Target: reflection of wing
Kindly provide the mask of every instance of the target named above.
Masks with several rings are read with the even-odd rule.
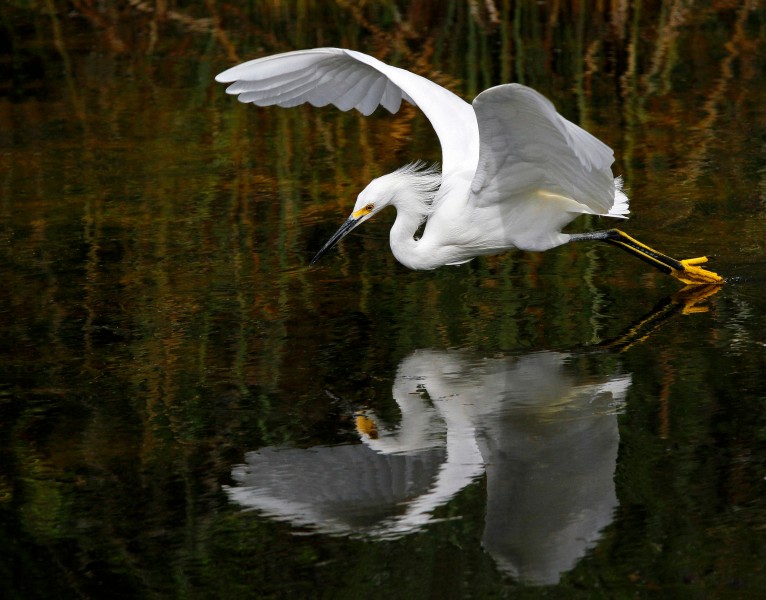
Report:
[[[610,523],[617,501],[613,480],[618,453],[619,437],[615,407],[624,400],[630,381],[630,376],[612,378],[605,383],[576,386],[568,390],[568,402],[531,410],[527,403],[510,408],[498,419],[487,422],[486,434],[481,437],[482,452],[487,462],[487,507],[483,545],[504,571],[530,584],[555,584],[600,538],[601,530]]]
[[[312,527],[323,533],[348,534],[359,533],[403,512],[401,503],[414,499],[427,492],[444,459],[444,451],[439,448],[408,455],[381,455],[360,444],[354,445],[316,447],[308,449],[288,449],[266,448],[246,454],[247,464],[235,467],[231,474],[237,485],[226,489],[231,499],[246,507],[256,509],[273,518],[288,521],[294,525]]]
[[[536,91],[518,84],[508,84],[489,89],[479,94],[473,102],[480,133],[480,151],[478,168],[471,186],[476,203],[483,206],[499,203],[515,202],[532,197],[538,192],[569,198],[584,206],[578,212],[619,215],[627,214],[627,198],[615,205],[615,185],[612,172],[613,152],[609,147],[587,132],[559,115],[550,101]]]
[[[360,52],[334,48],[320,48],[285,53],[253,60],[231,68],[215,77],[218,82],[233,83],[225,90],[231,94],[238,94],[240,101],[261,106],[274,105],[290,107],[308,102],[315,106],[334,105],[344,111],[355,108],[366,116],[382,105],[393,114],[398,111],[403,99],[419,107],[431,122],[441,142],[443,157],[443,173],[445,177],[460,169],[475,169],[478,152],[478,132],[473,107],[438,84],[408,71],[388,65]]]

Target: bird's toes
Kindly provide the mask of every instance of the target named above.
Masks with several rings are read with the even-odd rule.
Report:
[[[718,284],[724,283],[724,279],[716,273],[697,266],[708,261],[708,258],[703,256],[679,261],[683,268],[681,269],[673,269],[671,274],[676,278],[689,285]]]

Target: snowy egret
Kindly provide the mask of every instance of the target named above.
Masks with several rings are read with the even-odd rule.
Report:
[[[612,176],[613,150],[599,140],[557,113],[551,102],[533,89],[519,84],[500,85],[481,92],[470,104],[428,79],[350,49],[320,48],[285,53],[249,61],[220,73],[215,80],[230,84],[226,91],[245,103],[291,107],[308,102],[317,107],[332,104],[345,111],[355,108],[367,116],[381,105],[394,114],[404,100],[420,108],[433,125],[442,146],[442,172],[417,161],[374,180],[360,193],[350,217],[315,256],[312,264],[355,228],[391,204],[398,212],[390,233],[390,246],[397,261],[412,269],[427,269],[464,263],[479,255],[497,254],[514,248],[541,252],[572,241],[601,240],[621,248],[687,284],[723,283],[721,276],[697,266],[707,261],[706,256],[678,261],[643,244],[617,229],[580,234],[562,234],[562,228],[582,214],[626,218],[629,200],[623,192],[621,180]]]

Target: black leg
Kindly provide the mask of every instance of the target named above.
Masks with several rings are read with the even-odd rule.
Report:
[[[707,257],[702,257],[683,260],[677,260],[662,253],[642,243],[617,229],[570,235],[570,241],[598,240],[618,247],[637,257],[657,269],[678,279],[687,284],[720,284],[725,281],[715,273],[702,268],[697,265],[707,262]]]

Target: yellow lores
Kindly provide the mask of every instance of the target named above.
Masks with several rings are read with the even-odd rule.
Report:
[[[373,211],[374,205],[371,203],[363,207],[363,208],[352,213],[352,218],[359,219],[368,215]]]

